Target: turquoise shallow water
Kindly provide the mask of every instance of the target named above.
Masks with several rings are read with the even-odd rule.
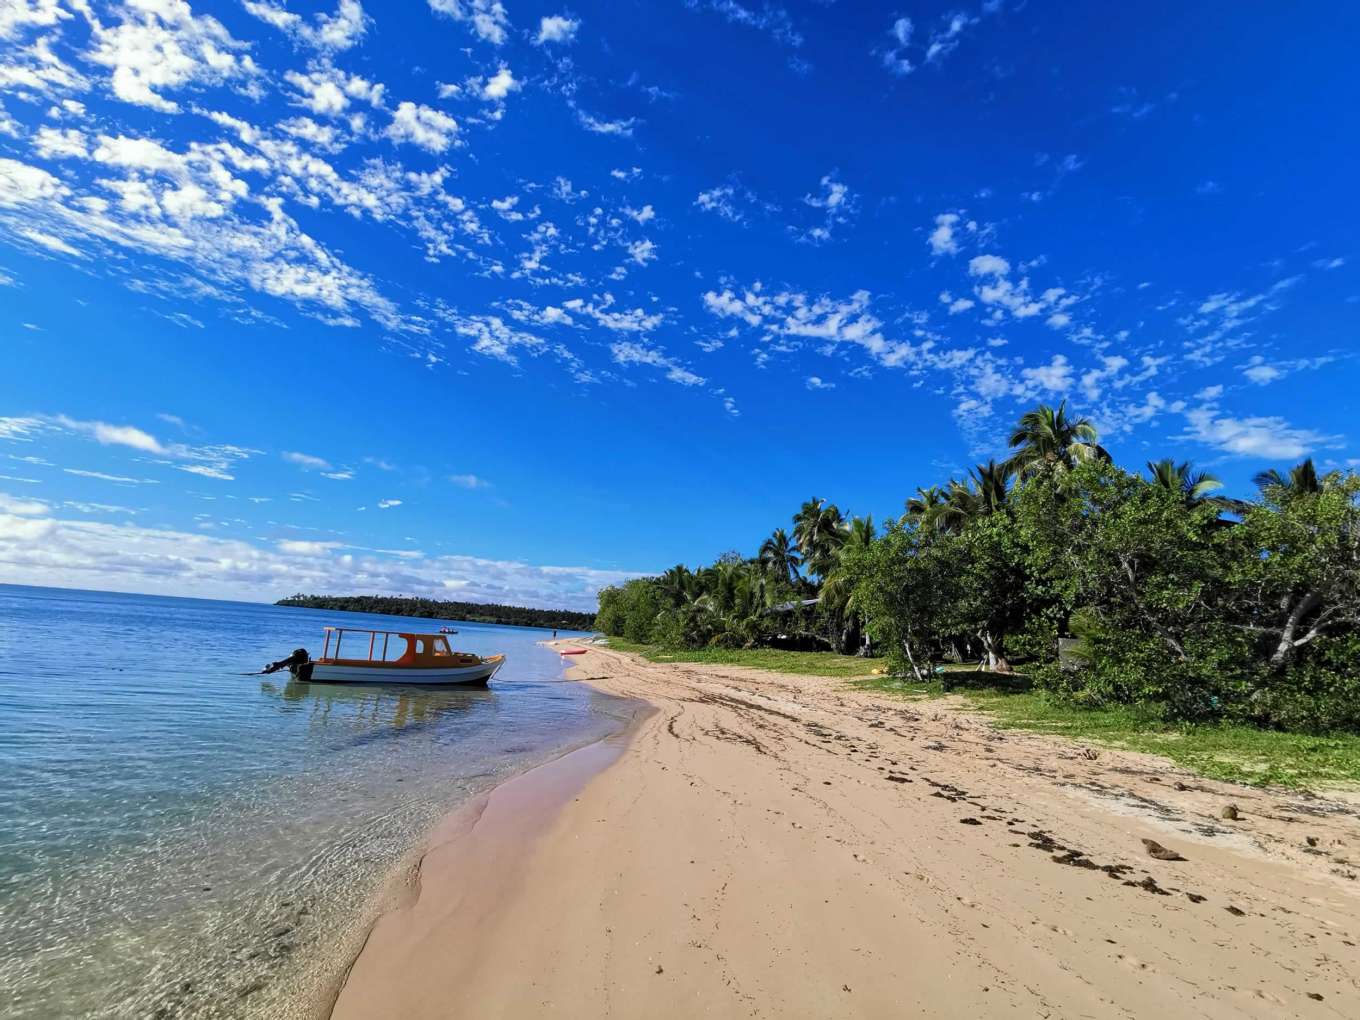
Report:
[[[324,624],[394,629],[437,629],[405,619],[245,604],[0,585],[0,995],[6,1017],[103,1016],[307,1016],[363,936],[380,891],[433,824],[449,810],[511,774],[618,729],[625,712],[618,703],[563,679],[561,658],[540,645],[547,631],[455,623],[454,648],[509,657],[488,690],[346,687],[240,675],[303,645],[318,654]]]

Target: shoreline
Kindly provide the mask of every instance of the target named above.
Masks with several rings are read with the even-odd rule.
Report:
[[[469,871],[459,863],[465,852],[483,874],[492,862],[522,864],[529,846],[546,835],[558,811],[591,780],[619,759],[639,724],[654,710],[644,702],[596,689],[598,693],[630,706],[629,714],[618,729],[509,776],[447,813],[385,881],[364,916],[369,920],[349,961],[340,967],[311,1014],[321,1018],[345,1015],[336,1010],[358,966],[375,942],[399,939],[412,910],[418,905],[425,885],[431,878],[441,886],[441,896],[464,881]],[[380,1002],[367,1006],[363,1015],[384,1016],[386,1007]],[[569,665],[561,682],[581,682],[569,675],[577,667]],[[579,643],[579,639],[563,638],[556,643]],[[502,878],[486,875],[494,886]]]
[[[1085,754],[1079,744],[997,729],[972,715],[839,689],[839,681],[689,664],[657,664],[586,644],[567,675],[604,693],[646,703],[620,732],[497,785],[473,819],[465,808],[436,830],[410,902],[378,919],[330,1011],[336,1018],[470,1016],[900,1015],[903,1008],[943,1015],[1051,1012],[1057,1015],[1317,1016],[1360,1013],[1360,887],[1347,854],[1360,854],[1360,813],[1340,799],[1240,787],[1195,777],[1151,756],[1105,750]],[[1150,859],[1141,842],[1152,838],[1189,860]],[[1238,821],[1219,818],[1229,800],[1241,810]]]

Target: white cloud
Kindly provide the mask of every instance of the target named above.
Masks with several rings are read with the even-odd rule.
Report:
[[[64,429],[89,435],[102,445],[122,445],[139,451],[161,455],[166,455],[168,451],[155,437],[137,427],[122,425],[113,425],[100,421],[78,421],[62,415],[55,418],[55,423]]]
[[[34,150],[44,158],[84,158],[88,155],[85,133],[76,129],[58,129],[43,127],[37,133],[33,141]]]
[[[86,254],[58,236],[36,228],[27,227],[16,230],[17,234],[27,240],[49,251],[82,259]]]
[[[1224,359],[1229,352],[1245,346],[1252,335],[1248,327],[1262,316],[1279,308],[1281,297],[1301,280],[1299,275],[1278,280],[1265,290],[1252,294],[1236,292],[1221,292],[1210,295],[1199,304],[1194,312],[1177,320],[1189,335],[1183,344],[1189,360],[1203,366],[1212,365]]]
[[[305,453],[294,451],[283,451],[281,456],[284,460],[309,470],[331,470],[331,464],[325,459]]]
[[[522,83],[516,80],[508,66],[501,65],[497,73],[486,81],[481,90],[481,94],[484,99],[499,102],[504,100],[509,94],[522,88]]]
[[[402,505],[403,500],[399,499],[390,498],[378,500],[377,507],[380,509],[384,509],[393,508]]]
[[[506,43],[509,25],[507,12],[500,0],[428,0],[430,8],[436,12],[446,15],[456,21],[469,23],[478,37],[485,41],[498,46]]]
[[[964,219],[962,212],[941,212],[934,221],[936,225],[926,240],[930,248],[930,253],[940,256],[959,253],[962,248],[959,244],[960,231],[980,238],[990,234],[990,228],[979,227],[975,219]]]
[[[656,246],[652,241],[644,239],[629,244],[627,248],[629,258],[638,265],[644,265],[656,259]]]
[[[689,386],[703,385],[707,380],[691,371],[659,349],[644,343],[629,341],[618,341],[609,346],[615,363],[622,365],[647,365],[663,369],[667,379],[680,385]]]
[[[64,472],[71,475],[122,484],[159,484],[159,480],[117,475],[91,470],[72,468],[62,468]]]
[[[1047,365],[1023,369],[1021,373],[1022,378],[1038,389],[1047,393],[1060,394],[1067,392],[1073,384],[1073,369],[1066,356],[1061,354],[1054,354]]]
[[[721,15],[730,23],[744,26],[765,33],[782,45],[796,49],[803,45],[803,37],[794,27],[788,11],[783,8],[768,5],[759,10],[744,5],[736,0],[686,0],[689,8],[705,8]]]
[[[1224,415],[1214,403],[1207,403],[1186,412],[1189,427],[1182,436],[1230,454],[1272,460],[1292,460],[1303,457],[1320,446],[1334,446],[1341,438],[1290,425],[1285,419],[1275,416],[1265,416],[1240,418]]]
[[[1334,356],[1326,355],[1313,358],[1289,359],[1270,361],[1261,355],[1254,355],[1238,367],[1249,381],[1258,385],[1267,385],[1295,372],[1320,368],[1337,360]]]
[[[382,108],[386,93],[386,87],[357,75],[351,75],[331,65],[314,66],[306,73],[288,70],[283,76],[296,92],[295,103],[320,116],[336,117],[348,110],[353,100],[364,102],[375,108]],[[250,132],[254,137],[259,135],[253,127]]]
[[[794,350],[802,343],[818,344],[824,353],[832,353],[840,343],[859,347],[876,363],[889,367],[921,368],[927,366],[948,369],[969,358],[970,353],[940,350],[933,338],[918,344],[885,336],[883,322],[872,312],[870,292],[861,289],[844,299],[825,296],[812,297],[802,292],[787,290],[770,293],[758,282],[739,291],[730,287],[702,294],[705,308],[716,316],[737,319],[763,332],[767,347],[783,353]]]
[[[181,471],[217,480],[234,481],[234,476],[221,468],[202,464],[176,464],[172,466]]]
[[[410,550],[365,550],[329,541],[283,539],[264,544],[212,536],[199,532],[137,526],[133,523],[59,519],[52,516],[0,516],[0,561],[6,564],[6,580],[26,584],[270,601],[299,590],[324,591],[364,591],[593,611],[596,592],[605,585],[620,583],[635,573],[485,559],[461,555],[409,556]]]
[[[882,60],[884,67],[894,74],[900,76],[905,76],[915,71],[915,66],[908,52],[914,31],[914,24],[910,18],[904,16],[896,19],[890,28],[888,34],[896,44],[882,51]]]
[[[184,471],[221,480],[234,480],[228,472],[232,465],[250,458],[260,451],[229,444],[193,446],[179,442],[168,443],[135,426],[113,424],[96,420],[78,420],[65,415],[50,415],[21,420],[28,431],[55,431],[87,437],[104,446],[122,447],[158,458],[157,462]],[[128,483],[149,483],[154,481],[65,468],[69,473]],[[4,430],[0,428],[0,438],[6,438]]]
[[[568,45],[574,42],[580,25],[579,20],[563,15],[542,16],[535,42],[538,46],[550,43]]]
[[[455,143],[459,128],[457,121],[443,112],[421,104],[405,101],[398,105],[386,133],[396,143],[408,142],[434,153],[442,153]]]
[[[11,39],[17,36],[22,28],[32,27],[43,28],[53,28],[63,20],[71,18],[71,14],[60,6],[59,0],[19,0],[19,2],[10,2],[0,7],[0,40]]]
[[[455,474],[449,476],[449,481],[455,485],[467,489],[480,489],[492,487],[490,482],[474,474],[469,473],[465,474]]]
[[[111,69],[110,88],[119,100],[169,113],[179,112],[179,103],[164,96],[166,92],[196,85],[237,84],[246,91],[252,91],[260,71],[247,51],[249,45],[234,38],[220,22],[208,15],[194,15],[188,3],[171,0],[143,0],[117,9],[118,24],[108,28],[92,20],[91,47],[84,55],[89,62]]]
[[[929,236],[928,242],[933,254],[938,255],[955,254],[961,249],[955,236],[955,227],[961,219],[960,215],[956,213],[946,213],[935,216],[935,228]]]
[[[597,300],[587,301],[580,298],[574,298],[563,302],[562,308],[588,316],[602,327],[617,332],[645,333],[655,329],[665,320],[661,312],[650,313],[639,307],[615,310],[616,300],[612,293],[606,292]]]
[[[822,210],[824,215],[821,223],[805,229],[790,226],[790,230],[798,240],[805,243],[820,244],[831,240],[835,228],[850,221],[857,211],[857,197],[844,183],[837,180],[834,173],[825,175],[820,179],[820,193],[804,195],[803,203],[812,208]]]
[[[38,516],[48,513],[50,508],[45,502],[39,500],[19,498],[0,492],[0,513],[21,516]]]
[[[997,275],[1002,277],[1010,272],[1010,264],[1006,259],[993,255],[981,255],[971,259],[969,263],[969,274],[975,276]]]
[[[641,225],[644,225],[655,218],[655,212],[652,205],[648,204],[639,209],[635,209],[630,206],[624,206],[623,213]]]
[[[341,547],[342,543],[331,541],[293,540],[281,540],[276,543],[279,551],[287,554],[313,557],[326,555],[333,550]]]
[[[825,381],[818,376],[814,375],[806,377],[805,384],[807,389],[812,390],[827,390],[835,388],[835,383]]]
[[[1011,264],[1004,258],[990,253],[971,258],[968,264],[969,275],[978,280],[974,287],[974,296],[991,310],[990,322],[1000,322],[1008,312],[1013,318],[1024,319],[1048,313],[1048,325],[1054,328],[1061,328],[1071,324],[1071,316],[1062,311],[1080,301],[1079,297],[1059,287],[1051,287],[1036,295],[1032,293],[1028,276],[1015,280],[1010,276]]]
[[[638,119],[634,117],[615,119],[611,120],[598,118],[578,108],[576,112],[578,121],[585,129],[593,133],[623,137],[632,137]]]
[[[177,273],[148,271],[139,284],[167,288],[172,277],[182,281],[176,295],[213,296],[241,314],[253,314],[233,291],[243,288],[294,302],[315,314],[358,323],[349,312],[356,305],[389,328],[405,329],[395,306],[378,292],[370,277],[358,273],[301,230],[283,210],[282,199],[268,195],[247,207],[252,188],[238,174],[268,169],[269,161],[228,144],[190,143],[184,152],[176,152],[150,138],[102,135],[90,156],[102,173],[81,195],[43,169],[0,157],[0,233],[72,258],[100,255],[112,266],[134,252],[179,263]],[[259,137],[242,123],[243,141]],[[322,179],[309,168],[303,179],[311,183]],[[122,172],[109,175],[105,166]]]
[[[31,543],[47,540],[55,529],[55,523],[49,519],[24,517],[16,515],[0,514],[0,550],[13,543]]]
[[[281,0],[243,0],[243,5],[249,13],[292,37],[296,42],[326,53],[340,52],[351,48],[364,36],[370,22],[359,0],[339,0],[335,13],[318,12],[311,23],[286,8]]]
[[[737,201],[748,202],[751,196],[743,190],[739,192],[735,185],[723,185],[699,193],[694,204],[705,211],[714,213],[731,222],[741,224],[745,223],[747,218],[746,213],[738,207]]]

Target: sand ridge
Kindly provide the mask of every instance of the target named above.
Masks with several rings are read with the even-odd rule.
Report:
[[[848,689],[844,681],[721,667],[653,663],[593,646],[570,675],[652,707],[609,752],[618,758],[591,779],[578,759],[570,782],[545,767],[496,789],[474,824],[427,853],[418,899],[379,922],[336,1002],[335,1017],[823,1017],[827,1016],[1306,1017],[1360,1015],[1360,834],[1360,814],[1342,799],[1248,789],[1194,777],[1160,759],[1009,731],[939,702],[915,703]],[[1150,857],[1144,839],[1186,858],[1177,862]],[[1239,819],[1220,817],[1231,802]]]

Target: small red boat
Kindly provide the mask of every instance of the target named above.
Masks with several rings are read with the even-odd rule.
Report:
[[[566,655],[579,655],[587,653],[585,649],[562,649],[559,654]]]

